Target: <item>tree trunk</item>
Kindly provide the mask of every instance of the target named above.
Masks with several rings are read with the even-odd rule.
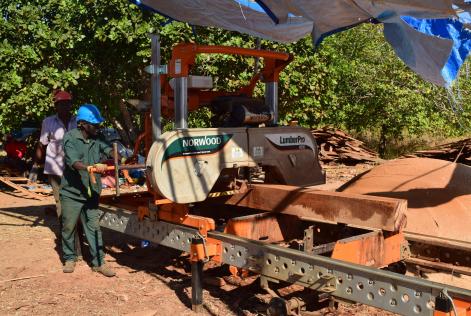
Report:
[[[129,137],[131,142],[135,143],[136,137],[135,128],[130,114],[125,103],[124,99],[120,99],[119,103],[119,107],[121,111],[123,118],[124,123],[127,129]]]
[[[387,127],[384,125],[382,125],[381,130],[380,138],[378,146],[378,152],[380,157],[383,158],[384,158],[386,151],[387,141],[387,137],[386,135],[387,131]]]
[[[121,123],[114,117],[111,117],[111,120],[114,126],[121,138],[122,144],[129,148],[131,147],[131,142],[129,136],[126,131],[123,127]]]
[[[254,60],[254,75],[256,75],[258,73],[259,69],[260,58],[259,57],[255,57]],[[261,46],[261,40],[262,39],[258,38],[256,40],[256,48],[254,49],[260,50]]]

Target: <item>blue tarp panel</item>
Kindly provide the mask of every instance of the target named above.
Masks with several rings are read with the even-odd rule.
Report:
[[[463,64],[471,49],[471,32],[465,28],[459,19],[418,19],[410,17],[402,17],[403,20],[409,25],[422,33],[439,37],[451,40],[453,43],[449,56],[445,64],[441,70],[441,74],[447,86],[455,79],[462,64]]]
[[[374,21],[383,23],[385,36],[397,54],[407,65],[424,79],[443,86],[449,85],[456,77],[459,69],[469,53],[471,35],[466,26],[471,21],[471,0],[315,0],[152,0],[130,0],[144,8],[149,9],[176,20],[203,26],[212,26],[248,34],[262,38],[282,42],[293,42],[309,34],[313,36],[313,41],[317,44],[326,36],[366,22]]]

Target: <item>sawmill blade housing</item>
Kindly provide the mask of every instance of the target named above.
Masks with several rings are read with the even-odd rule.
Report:
[[[217,183],[226,190],[234,189],[235,181],[250,181],[250,169],[259,168],[263,170],[265,183],[270,183],[306,186],[325,183],[325,176],[321,169],[319,162],[316,143],[309,130],[299,127],[267,127],[263,128],[228,128],[184,129],[164,133],[151,147],[146,163],[152,186],[160,195],[174,202],[181,203],[190,203],[204,201]]]

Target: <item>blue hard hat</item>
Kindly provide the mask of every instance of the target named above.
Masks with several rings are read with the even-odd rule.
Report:
[[[77,121],[81,121],[82,120],[92,124],[99,124],[103,122],[104,120],[100,113],[100,112],[96,105],[90,104],[82,104],[78,110],[77,117],[76,116]]]

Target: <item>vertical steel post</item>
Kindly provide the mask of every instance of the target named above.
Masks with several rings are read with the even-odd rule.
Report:
[[[270,110],[273,114],[273,119],[271,122],[272,125],[277,125],[278,123],[278,82],[266,82],[265,85],[265,103],[268,107],[269,105]]]
[[[152,131],[152,135],[153,141],[160,137],[162,131],[161,126],[161,100],[160,77],[160,58],[161,60],[160,51],[160,39],[159,34],[151,34],[151,63],[153,69],[151,79],[151,101]]]
[[[115,196],[118,197],[120,196],[119,175],[119,170],[118,151],[118,144],[117,142],[113,142],[113,156],[115,171]]]
[[[188,77],[176,77],[175,80],[175,129],[184,129],[188,128],[188,105],[187,101]]]
[[[192,288],[192,310],[197,313],[202,312],[203,308],[203,270],[204,262],[201,260],[191,260],[191,274],[192,278],[191,282]],[[194,250],[194,246],[203,244],[204,240],[201,238],[192,238],[192,253]],[[196,253],[192,255],[197,255]]]
[[[201,261],[192,262],[191,268],[192,278],[191,285],[192,283],[192,310],[197,313],[202,312],[203,308],[203,290],[202,286],[203,262]]]

